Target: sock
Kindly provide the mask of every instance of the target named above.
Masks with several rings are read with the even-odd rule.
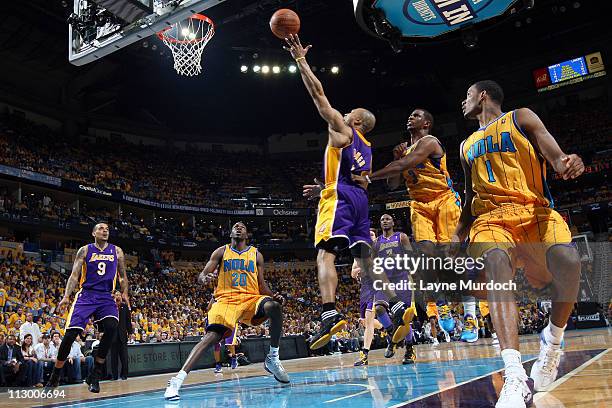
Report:
[[[392,344],[392,338],[391,334],[387,334],[386,338],[387,342],[388,345]]]
[[[369,354],[369,349],[365,348],[362,348],[362,352],[367,356],[368,352]]]
[[[183,382],[187,376],[187,372],[183,371],[185,370],[180,370],[176,377],[179,381],[179,386],[182,385]]]
[[[376,316],[382,325],[384,329],[388,332],[391,330],[393,325],[388,313],[385,310],[380,316]]]
[[[274,347],[270,346],[269,356],[271,357],[275,357],[277,358],[279,354],[279,347]]]
[[[325,303],[322,305],[322,309],[324,313],[330,311],[335,311],[335,303],[333,302],[328,302],[330,303]]]
[[[517,376],[527,380],[527,376],[521,361],[521,354],[518,350],[510,349],[506,349],[501,351],[501,355],[505,366],[506,376],[511,375]]]
[[[391,311],[393,315],[394,314],[401,308],[405,306],[404,302],[403,302],[400,300],[396,301],[391,307]],[[390,305],[392,304],[390,301]]]
[[[465,317],[466,319],[469,314],[473,319],[476,315],[476,305],[475,298],[473,297],[466,297],[463,303],[464,311],[464,319]]]
[[[563,340],[564,330],[565,332],[565,327],[559,327],[555,325],[551,321],[548,326],[544,330],[544,337],[547,342],[556,345],[560,345]]]

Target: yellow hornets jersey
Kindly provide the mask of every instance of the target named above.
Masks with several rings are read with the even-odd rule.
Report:
[[[225,248],[222,261],[219,267],[218,285],[213,296],[219,301],[224,297],[239,297],[244,294],[259,294],[257,259],[257,250],[254,246],[249,246],[242,251],[238,251],[227,244]]]
[[[553,202],[545,180],[546,163],[517,124],[515,111],[503,114],[495,120],[475,132],[465,140],[461,146],[461,154],[471,170],[472,187],[475,194],[472,204],[472,214],[477,216],[505,205],[517,205],[531,207],[553,207]]]
[[[439,158],[428,157],[424,162],[417,165],[416,168],[406,170],[402,173],[405,180],[405,184],[411,199],[420,202],[428,202],[449,191],[456,194],[452,187],[452,181],[447,170],[446,163],[446,152]],[[405,152],[404,157],[414,150],[416,144],[412,144]],[[429,138],[434,136],[425,136]]]

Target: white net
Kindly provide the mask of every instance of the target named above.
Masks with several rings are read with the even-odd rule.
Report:
[[[192,76],[200,74],[202,70],[201,62],[203,50],[215,33],[214,24],[211,19],[203,15],[195,14],[186,20],[174,24],[169,28],[157,34],[158,36],[172,52],[174,60],[174,68],[179,75]]]

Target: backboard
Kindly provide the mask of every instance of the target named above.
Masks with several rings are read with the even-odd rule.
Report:
[[[226,0],[74,0],[74,6],[73,13],[68,20],[69,24],[69,61],[75,65],[85,65],[140,40],[155,34],[177,22],[224,2]]]

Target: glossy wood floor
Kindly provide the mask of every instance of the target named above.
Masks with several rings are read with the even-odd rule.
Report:
[[[0,395],[0,407],[53,406],[110,407],[128,404],[130,408],[165,406],[180,407],[292,407],[328,406],[333,407],[348,403],[352,407],[478,407],[493,406],[503,383],[503,366],[498,349],[491,346],[490,339],[481,339],[476,344],[454,343],[437,346],[421,345],[417,347],[417,364],[402,367],[403,350],[399,350],[392,359],[384,359],[383,350],[371,351],[369,367],[353,367],[357,353],[284,361],[284,366],[290,374],[292,382],[290,386],[282,386],[264,371],[260,363],[232,370],[225,368],[223,374],[215,375],[212,369],[194,371],[189,375],[181,392],[182,400],[177,403],[166,403],[162,398],[167,380],[175,373],[132,378],[126,381],[102,382],[100,395],[89,393],[85,384],[58,388],[65,391],[65,398],[50,400],[24,400],[10,399],[7,393]],[[548,392],[535,394],[534,405],[538,407],[581,407],[612,407],[612,330],[606,329],[567,331],[565,353],[560,368],[559,377]],[[522,336],[521,349],[528,374],[539,349],[538,336]]]

